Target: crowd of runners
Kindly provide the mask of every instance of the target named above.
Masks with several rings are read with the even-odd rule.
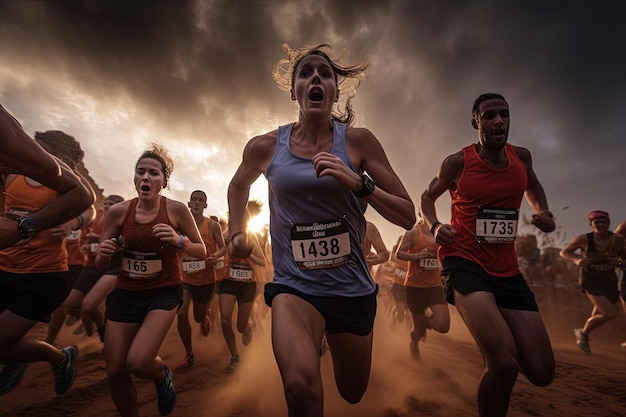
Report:
[[[228,219],[206,215],[207,195],[201,190],[191,190],[187,203],[162,196],[175,166],[165,147],[153,144],[141,154],[132,170],[136,196],[107,195],[103,207],[94,207],[94,192],[75,170],[74,163],[45,142],[31,139],[10,114],[0,107],[0,201],[4,210],[0,223],[0,396],[18,387],[32,362],[49,362],[57,395],[67,393],[78,374],[76,345],[56,347],[57,336],[64,325],[76,326],[74,333],[97,337],[102,343],[112,400],[121,416],[139,416],[136,379],[154,380],[159,415],[169,415],[178,403],[172,370],[159,356],[159,349],[174,320],[181,340],[179,371],[196,366],[193,333],[206,336],[219,330],[231,357],[224,357],[225,372],[236,372],[242,359],[239,350],[250,344],[258,330],[257,316],[270,310],[272,348],[281,375],[289,416],[321,417],[324,408],[320,358],[329,351],[338,392],[348,403],[358,403],[369,387],[375,314],[390,314],[394,327],[407,329],[407,355],[420,362],[420,348],[429,330],[445,334],[450,328],[450,305],[454,306],[482,352],[484,365],[477,392],[479,416],[505,416],[518,374],[539,387],[552,383],[555,366],[551,343],[535,298],[520,270],[514,245],[523,198],[534,211],[531,223],[542,232],[549,233],[557,227],[528,150],[508,143],[509,105],[501,94],[487,93],[476,98],[471,110],[471,126],[477,131],[477,141],[444,158],[432,180],[415,205],[375,136],[368,129],[355,127],[351,100],[364,75],[367,63],[348,65],[333,57],[329,45],[292,49],[285,45],[288,57],[277,63],[272,76],[299,106],[299,120],[250,139],[227,190]],[[590,354],[589,333],[626,311],[626,287],[624,269],[626,221],[611,232],[609,214],[597,209],[587,216],[592,232],[578,236],[561,251],[561,256],[580,267],[580,287],[594,306],[588,320],[574,330],[577,346]],[[269,230],[262,234],[249,231],[248,223],[259,211],[259,202],[249,199],[250,186],[263,174],[269,183]],[[405,229],[389,251],[376,225],[364,219],[369,205],[388,221]],[[452,218],[446,225],[438,220],[435,203],[443,193],[450,193]],[[38,322],[49,323],[46,340],[32,339],[27,332]]]

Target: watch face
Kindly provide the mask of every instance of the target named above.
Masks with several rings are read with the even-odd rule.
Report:
[[[363,175],[363,183],[365,188],[371,192],[373,192],[375,187],[374,184],[373,180],[368,176]]]
[[[24,218],[18,218],[18,229],[20,234],[24,237],[31,236],[38,232],[38,226],[35,220],[31,218],[26,217]]]

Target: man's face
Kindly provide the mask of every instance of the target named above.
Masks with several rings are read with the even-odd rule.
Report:
[[[510,123],[509,114],[509,109],[507,104],[503,99],[496,98],[486,100],[480,104],[479,112],[474,123],[479,132],[479,141],[485,148],[493,150],[501,150],[507,142]]]
[[[199,193],[192,193],[188,205],[192,213],[197,214],[202,213],[207,206],[206,198],[203,194]]]

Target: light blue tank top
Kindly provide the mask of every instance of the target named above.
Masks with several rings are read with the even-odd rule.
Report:
[[[357,197],[332,177],[317,178],[311,159],[294,155],[289,148],[290,136],[294,123],[279,127],[274,155],[265,173],[269,186],[270,228],[274,269],[274,283],[286,285],[308,295],[317,296],[339,296],[354,297],[368,295],[375,291],[375,284],[369,272],[360,244],[366,229],[364,214],[368,202]],[[348,156],[346,148],[346,125],[333,120],[334,139],[331,153],[337,156],[356,172]]]

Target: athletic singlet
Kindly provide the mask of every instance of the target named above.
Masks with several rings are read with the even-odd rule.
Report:
[[[155,219],[148,223],[139,223],[135,220],[138,197],[131,200],[122,223],[121,233],[123,241],[123,254],[122,264],[116,284],[117,288],[128,290],[140,290],[171,286],[181,283],[178,248],[155,237],[153,233],[153,226],[159,223],[172,224],[167,212],[167,198],[159,195],[159,211]]]
[[[14,246],[0,251],[0,269],[7,272],[22,274],[59,272],[68,271],[68,255],[66,249],[66,241],[52,236],[50,230],[43,230],[32,237],[27,244]],[[15,213],[24,216],[45,206],[57,197],[58,193],[44,186],[36,186],[29,184],[24,176],[18,174],[14,179],[5,189],[5,198],[4,211]]]
[[[504,148],[508,161],[507,167],[501,168],[490,167],[479,157],[474,144],[463,148],[465,162],[462,174],[458,182],[456,190],[450,190],[451,200],[451,224],[457,231],[453,243],[439,248],[439,257],[442,262],[446,257],[455,256],[477,263],[489,274],[501,277],[510,277],[519,273],[517,257],[513,242],[516,235],[519,210],[524,193],[527,187],[528,177],[526,168],[509,143]]]
[[[272,256],[274,267],[274,283],[286,285],[308,295],[317,296],[343,296],[352,297],[368,295],[375,291],[375,284],[368,269],[360,244],[366,229],[364,214],[368,202],[356,196],[331,176],[317,178],[311,159],[294,155],[289,147],[291,133],[294,123],[279,127],[274,155],[265,173],[269,185],[270,233],[272,240]],[[347,166],[356,171],[348,156],[346,146],[346,125],[333,121],[333,143],[331,153],[339,157]]]
[[[614,280],[617,278],[616,269],[615,265],[610,264],[610,261],[617,257],[621,250],[618,246],[613,232],[609,232],[609,246],[600,248],[595,243],[594,232],[586,234],[588,245],[584,257],[590,263],[585,267],[580,269],[581,277],[581,281],[585,281],[588,279],[602,280],[604,278]]]
[[[85,266],[87,258],[86,254],[81,251],[81,246],[85,244],[84,235],[86,234],[84,229],[79,229],[69,233],[66,239],[66,248],[68,255],[68,265],[76,265]]]
[[[258,276],[259,268],[256,268],[254,263],[248,258],[244,258],[232,257],[227,250],[224,256],[224,266],[222,276],[222,280],[231,280],[241,282],[254,282],[258,281]]]
[[[181,261],[182,277],[183,282],[193,285],[206,285],[216,283],[216,273],[213,265],[208,264],[205,260],[201,259],[189,258],[188,254],[183,254],[183,258],[187,257],[188,259]],[[213,239],[210,232],[210,225],[213,220],[204,216],[199,228],[200,234],[205,246],[208,255],[215,253],[218,247],[216,242]]]
[[[440,273],[441,269],[437,258],[423,258],[416,261],[410,260],[407,273],[406,280],[404,285],[408,287],[419,288],[428,288],[442,286],[441,276]],[[423,231],[419,224],[414,227],[418,232],[418,240],[412,247],[407,250],[408,253],[419,253],[427,247],[436,251],[441,246],[434,242],[426,242]]]

